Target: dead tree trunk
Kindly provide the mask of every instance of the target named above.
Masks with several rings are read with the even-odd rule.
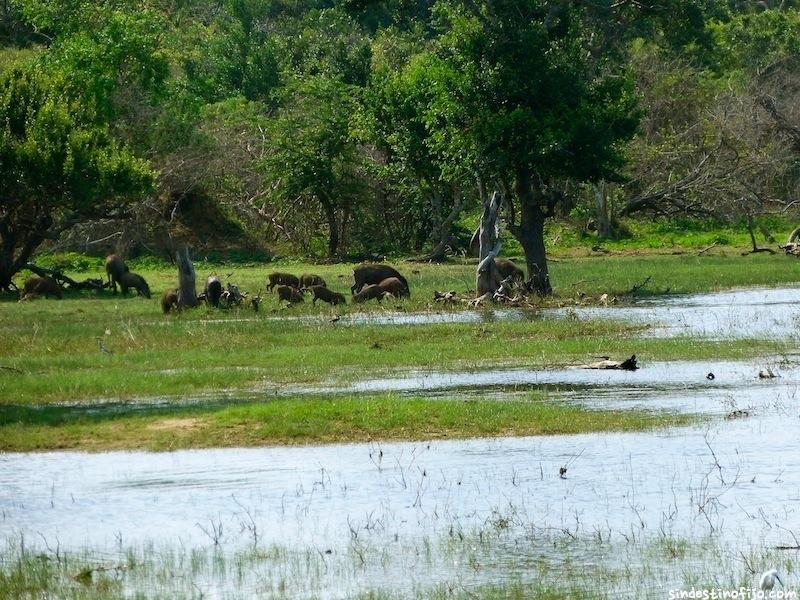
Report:
[[[477,295],[494,294],[500,285],[501,279],[495,261],[502,246],[502,240],[497,220],[502,197],[496,190],[492,195],[491,200],[485,204],[481,220],[479,237],[480,241],[480,259],[476,274],[476,287]]]
[[[796,227],[791,233],[785,245],[779,245],[779,248],[784,250],[786,254],[790,254],[800,256],[800,244],[797,243],[797,240],[800,236],[800,227]]]
[[[196,307],[198,302],[196,290],[196,273],[192,262],[189,256],[189,252],[186,246],[183,251],[176,252],[176,257],[178,268],[179,281],[178,298],[178,305],[180,308],[187,307]]]

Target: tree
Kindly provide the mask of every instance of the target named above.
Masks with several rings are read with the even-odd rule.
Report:
[[[524,248],[531,288],[542,295],[551,293],[544,241],[544,225],[565,197],[565,181],[619,180],[618,168],[623,164],[622,143],[634,134],[639,119],[632,81],[618,64],[591,56],[588,50],[592,34],[584,25],[585,14],[579,6],[568,3],[552,4],[538,0],[500,0],[467,3],[441,0],[436,9],[441,35],[437,44],[434,90],[439,92],[428,110],[428,124],[434,132],[435,147],[452,168],[469,166],[485,181],[506,184],[507,227]]]
[[[62,81],[49,79],[39,67],[16,68],[2,75],[0,82],[0,177],[0,289],[9,289],[13,277],[46,239],[53,239],[78,222],[120,213],[124,210],[124,202],[147,191],[152,183],[152,174],[145,162],[134,157],[111,138],[107,127],[97,124],[80,103],[66,100],[62,92]]]
[[[426,126],[425,115],[431,100],[430,80],[426,56],[422,54],[412,58],[404,67],[397,69],[395,65],[384,64],[375,70],[370,86],[366,90],[363,105],[362,136],[381,151],[381,178],[402,196],[406,214],[415,216],[415,227],[423,232],[434,248],[418,260],[442,261],[453,238],[452,226],[473,198],[472,181],[475,177],[466,177],[462,169],[444,174],[439,158],[433,150],[430,130]]]
[[[713,70],[700,68],[683,59],[667,57],[656,47],[643,45],[632,55],[647,116],[643,121],[642,134],[631,144],[627,201],[621,210],[623,214],[642,212],[669,216],[674,214],[711,217],[731,223],[743,223],[749,230],[753,251],[759,251],[754,232],[757,217],[770,213],[785,212],[796,204],[800,185],[796,161],[800,153],[800,112],[797,108],[800,95],[800,81],[798,77],[800,20],[796,15],[768,11],[760,14],[740,16],[713,27],[717,59]]]
[[[289,207],[306,218],[315,211],[320,211],[328,233],[327,253],[329,258],[335,258],[340,250],[340,241],[345,237],[354,201],[358,197],[359,181],[359,153],[350,131],[350,118],[354,111],[355,101],[352,86],[319,75],[296,85],[280,110],[268,125],[268,150],[260,166],[273,185],[271,202]]]

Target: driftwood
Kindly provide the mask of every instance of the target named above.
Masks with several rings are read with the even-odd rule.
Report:
[[[485,204],[481,219],[479,236],[480,242],[480,260],[476,272],[476,288],[478,296],[486,294],[494,294],[500,286],[501,280],[495,260],[502,248],[502,239],[497,221],[502,198],[499,192],[495,191],[489,202]]]
[[[53,279],[59,286],[75,290],[100,290],[109,286],[101,279],[91,278],[80,281],[76,281],[65,275],[61,271],[39,267],[31,263],[26,263],[24,268],[30,271],[41,277],[48,277]]]
[[[606,359],[580,366],[581,368],[588,369],[613,370],[621,370],[634,371],[639,368],[637,364],[636,356],[634,355],[624,361],[615,361]]]
[[[784,250],[787,255],[800,256],[800,243],[797,242],[798,237],[800,237],[800,227],[796,227],[791,233],[788,239],[786,244],[780,245],[779,246],[780,249]]]
[[[247,292],[240,292],[238,286],[234,284],[228,283],[220,298],[221,303],[228,307],[235,306],[240,306],[247,296]]]
[[[434,301],[439,302],[445,304],[449,304],[453,303],[457,300],[455,291],[450,291],[444,292],[434,291]]]
[[[188,248],[185,247],[183,251],[176,252],[176,259],[178,267],[179,282],[178,295],[178,306],[181,308],[188,307],[192,308],[197,306],[198,302],[198,298],[196,288],[196,273],[192,262],[189,256]]]

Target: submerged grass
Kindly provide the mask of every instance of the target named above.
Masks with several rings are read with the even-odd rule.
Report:
[[[272,400],[262,403],[210,409],[196,408],[144,414],[96,411],[82,415],[57,407],[39,408],[0,408],[0,451],[31,451],[49,449],[76,449],[93,451],[115,449],[171,450],[185,448],[299,444],[380,440],[424,440],[448,438],[537,435],[639,430],[657,427],[685,425],[697,419],[683,414],[640,410],[620,411],[588,410],[578,407],[548,402],[532,392],[527,397],[513,400],[409,398],[391,394],[373,395],[309,396]]]
[[[563,599],[618,598],[710,597],[713,589],[721,599],[725,590],[736,594],[723,597],[759,597],[755,585],[761,565],[777,566],[788,585],[786,598],[798,597],[791,583],[797,570],[797,555],[744,544],[735,553],[716,539],[666,539],[661,536],[623,543],[544,531],[522,536],[487,525],[482,531],[457,536],[425,538],[408,544],[352,541],[349,548],[338,546],[329,549],[255,545],[231,551],[216,547],[121,547],[105,552],[89,549],[67,551],[29,547],[12,540],[0,554],[0,599],[71,598],[77,600],[129,598],[242,598],[249,597],[358,598],[362,600],[517,599],[559,600]],[[664,544],[676,544],[685,549],[679,556],[664,552]]]

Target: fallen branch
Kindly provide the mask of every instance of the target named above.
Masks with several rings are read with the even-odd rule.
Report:
[[[79,282],[63,274],[61,271],[39,267],[31,263],[26,263],[24,268],[30,271],[41,277],[49,277],[62,287],[66,287],[76,290],[99,290],[108,287],[108,284],[101,279],[90,278]]]
[[[718,241],[714,241],[713,243],[706,247],[698,251],[697,254],[699,256],[718,246],[719,242]]]
[[[636,355],[632,355],[630,358],[620,362],[606,359],[593,363],[582,365],[581,368],[588,369],[611,370],[621,370],[634,371],[639,368],[637,364]]]
[[[440,302],[444,304],[453,304],[456,300],[456,291],[450,291],[444,292],[434,291],[434,302]]]
[[[651,280],[653,276],[647,276],[640,284],[636,284],[631,287],[624,295],[635,295],[648,284]]]

